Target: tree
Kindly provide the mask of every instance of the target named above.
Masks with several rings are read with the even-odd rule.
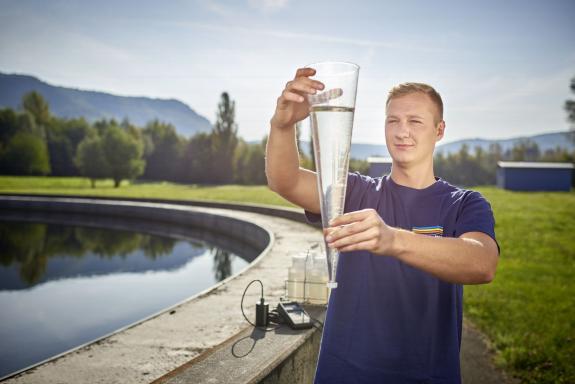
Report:
[[[491,158],[488,153],[479,146],[475,146],[475,154],[471,161],[474,163],[474,174],[472,178],[472,185],[480,185],[495,184],[495,172],[491,172],[490,163]],[[493,170],[497,169],[494,166]]]
[[[572,125],[572,129],[574,129],[575,127],[575,100],[567,100],[565,103],[564,107],[566,111],[568,114],[568,120]],[[571,80],[570,88],[573,93],[575,93],[575,78],[574,76]]]
[[[0,110],[0,148],[7,145],[11,138],[17,133],[22,132],[32,134],[42,138],[43,136],[43,131],[37,127],[33,116],[27,112],[18,112],[8,108]]]
[[[74,158],[73,153],[75,149],[67,139],[63,136],[55,136],[49,135],[50,139],[48,141],[48,148],[50,156],[50,163],[53,176],[72,176],[78,174],[77,168],[74,162]]]
[[[41,138],[33,134],[26,132],[17,132],[10,140],[0,154],[0,172],[5,174],[26,175],[45,175],[50,173],[50,165],[48,151],[46,144]]]
[[[37,124],[41,126],[46,127],[50,123],[51,115],[48,104],[44,98],[37,91],[33,91],[24,95],[22,99],[22,108],[33,116]]]
[[[49,174],[51,169],[50,166],[49,154],[44,137],[44,130],[36,124],[35,120],[32,114],[28,111],[18,112],[11,109],[2,109],[0,112],[0,172],[7,174],[40,175]]]
[[[92,136],[95,132],[89,123],[83,118],[75,119],[68,119],[52,118],[47,131],[47,142],[50,155],[50,161],[53,176],[75,176],[79,174],[79,171],[75,161],[79,144],[87,137]]]
[[[234,181],[240,184],[262,185],[267,183],[265,172],[265,149],[267,142],[267,136],[259,143],[249,144],[242,140],[241,139],[236,149],[233,164],[234,162]]]
[[[298,121],[295,126],[296,134],[296,141],[298,152],[300,159],[305,156],[305,153],[303,149],[303,144],[301,139],[302,127],[302,121]]]
[[[102,141],[99,136],[86,137],[79,145],[75,159],[75,164],[78,168],[81,175],[90,179],[92,188],[95,188],[95,184],[98,179],[102,179],[109,175],[109,165],[105,157]]]
[[[453,184],[466,186],[484,184],[490,175],[483,169],[481,165],[486,159],[483,149],[476,148],[474,154],[470,154],[468,145],[463,145],[457,153],[450,153],[446,155],[439,153],[434,156],[434,167],[437,175]]]
[[[205,183],[213,181],[212,144],[213,137],[211,134],[203,133],[199,133],[192,137],[185,146],[182,158],[180,172],[180,178],[182,181],[194,183]]]
[[[145,160],[142,159],[143,151],[143,143],[124,129],[120,127],[112,120],[106,126],[102,140],[104,154],[109,166],[108,169],[108,174],[114,181],[114,185],[117,189],[123,179],[133,179],[142,174],[145,166]]]
[[[234,158],[233,162],[234,168],[233,172],[234,178],[234,182],[238,184],[246,184],[246,176],[248,176],[247,166],[246,162],[250,148],[250,144],[240,139],[237,146],[234,154]]]
[[[356,159],[354,158],[350,158],[349,165],[349,172],[358,172],[362,174],[367,174],[369,170],[369,164],[367,160]]]
[[[14,110],[7,108],[0,110],[0,150],[7,145],[11,137],[16,133],[18,129],[17,118],[17,114]]]
[[[575,152],[570,152],[562,147],[557,147],[553,149],[547,149],[541,156],[540,160],[546,162],[575,162]]]
[[[235,149],[238,143],[237,132],[237,125],[235,122],[235,102],[231,100],[227,92],[223,92],[217,110],[216,121],[212,133],[212,150],[214,155],[212,160],[213,166],[213,178],[216,183],[230,183],[233,179],[233,159]]]
[[[302,130],[303,122],[305,121],[300,121],[296,123],[296,139],[299,157],[300,167],[311,170],[315,170],[315,162],[313,150],[313,145],[312,138],[310,135],[310,141],[309,148],[306,142],[301,139]],[[306,146],[311,150],[311,155],[307,157],[306,150]]]
[[[458,183],[462,185],[468,186],[474,184],[474,176],[477,170],[477,168],[469,151],[469,148],[465,143],[460,150],[455,158],[455,164],[457,164],[460,171],[458,173],[459,179]]]
[[[537,161],[540,156],[540,151],[537,143],[527,139],[528,140],[522,140],[513,146],[510,151],[510,157],[512,161]]]
[[[145,158],[146,162],[146,167],[143,176],[148,179],[159,180],[176,180],[179,171],[178,166],[180,163],[184,145],[183,140],[178,135],[174,126],[170,124],[163,123],[157,120],[154,120],[146,125],[142,132],[148,146]]]

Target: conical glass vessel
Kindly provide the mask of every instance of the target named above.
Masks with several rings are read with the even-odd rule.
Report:
[[[310,114],[313,143],[322,221],[323,228],[327,228],[331,220],[343,213],[344,209],[352,134],[359,66],[351,63],[335,62],[322,62],[307,66],[316,69],[316,74],[313,78],[325,84],[324,92],[308,97],[311,109]],[[328,287],[332,289],[337,287],[336,274],[339,255],[337,251],[329,248],[326,243],[327,263],[329,280]]]

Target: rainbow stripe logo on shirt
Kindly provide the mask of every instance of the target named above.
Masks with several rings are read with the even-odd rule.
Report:
[[[429,235],[430,236],[439,237],[443,236],[443,227],[441,226],[423,226],[419,227],[412,227],[412,232],[419,234]]]

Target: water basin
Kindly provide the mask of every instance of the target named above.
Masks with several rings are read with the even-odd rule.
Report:
[[[166,309],[208,288],[245,268],[258,255],[258,250],[236,239],[201,229],[187,228],[183,232],[181,227],[164,223],[143,223],[125,219],[84,217],[80,215],[3,211],[0,215],[0,338],[2,345],[0,352],[0,378],[81,345],[97,339]]]

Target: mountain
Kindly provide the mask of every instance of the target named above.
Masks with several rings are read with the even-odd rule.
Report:
[[[527,139],[537,144],[541,152],[558,147],[566,149],[569,151],[575,151],[575,131],[564,131],[558,132],[542,134],[538,134],[533,136],[523,136],[514,138],[498,140],[494,140],[476,138],[472,139],[465,139],[443,144],[437,146],[435,153],[442,153],[446,154],[458,152],[463,145],[467,145],[470,151],[473,152],[475,147],[480,147],[485,150],[488,150],[490,145],[496,143],[500,145],[503,151],[510,149],[516,144]],[[364,160],[371,156],[389,156],[386,145],[356,143],[352,143],[351,150],[351,158]],[[310,153],[310,142],[302,141],[302,149],[308,156]]]
[[[66,118],[83,117],[92,122],[103,118],[121,120],[128,118],[133,124],[143,127],[147,122],[156,119],[173,124],[180,135],[189,136],[199,132],[208,132],[212,129],[210,122],[204,117],[195,112],[187,105],[175,99],[156,99],[145,97],[134,97],[118,96],[102,92],[81,90],[50,85],[32,76],[0,73],[0,107],[19,108],[23,94],[32,91],[38,91],[48,102],[52,113],[57,116]]]
[[[386,145],[381,145],[358,143],[352,143],[351,148],[351,158],[364,160],[371,156],[379,156],[384,157],[389,156]],[[301,142],[302,151],[309,156],[310,155],[311,147],[310,142],[306,141]]]
[[[471,152],[476,147],[480,147],[485,150],[488,150],[490,145],[495,144],[499,144],[503,151],[510,149],[516,144],[522,141],[528,140],[537,144],[541,152],[559,147],[572,151],[575,150],[575,131],[564,131],[558,132],[542,134],[538,134],[533,136],[523,136],[514,138],[499,140],[492,140],[476,138],[472,139],[459,140],[454,142],[443,144],[436,148],[436,153],[439,152],[446,154],[459,151],[463,145],[467,145]]]

